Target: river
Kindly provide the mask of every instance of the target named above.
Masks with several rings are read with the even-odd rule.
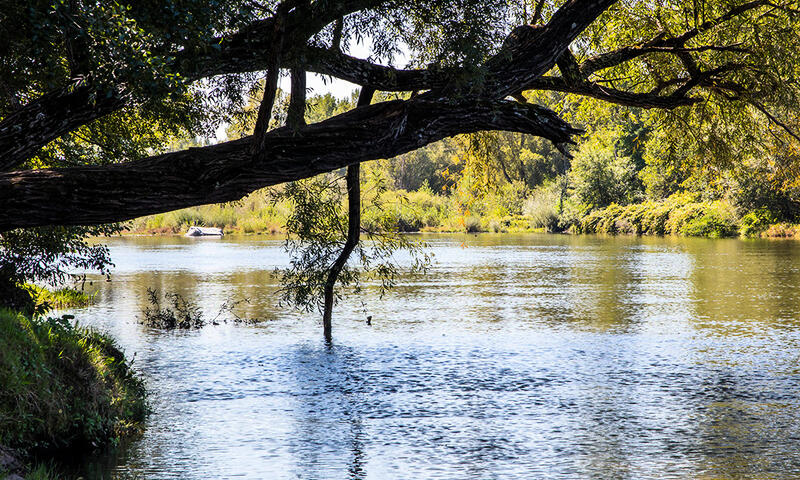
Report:
[[[125,237],[108,241],[115,266],[110,282],[91,276],[98,293],[93,305],[73,312],[82,324],[100,327],[116,336],[149,385],[153,410],[143,435],[120,448],[86,458],[79,468],[85,479],[544,479],[548,478],[675,479],[798,478],[800,470],[800,242],[536,235],[426,235],[436,261],[427,274],[402,275],[396,288],[382,298],[370,283],[360,297],[348,296],[334,311],[334,343],[325,346],[318,315],[278,307],[273,269],[288,263],[279,238],[269,237],[228,237],[221,239]],[[138,324],[148,287],[177,292],[199,303],[210,321],[225,300],[241,300],[239,315],[263,320],[254,326],[223,323],[194,331],[157,332]]]

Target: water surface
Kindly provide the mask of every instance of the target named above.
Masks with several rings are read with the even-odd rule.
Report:
[[[110,283],[96,277],[97,303],[76,313],[82,323],[102,327],[117,337],[149,383],[154,411],[142,437],[113,453],[96,455],[81,469],[87,479],[345,479],[715,478],[798,478],[800,468],[800,242],[586,237],[547,235],[460,235],[425,237],[437,259],[429,274],[401,276],[397,288],[381,299],[372,284],[360,298],[349,297],[335,310],[333,346],[323,344],[318,316],[278,307],[273,269],[287,264],[279,239],[264,237],[209,239],[125,237],[109,241],[116,266]],[[179,293],[199,303],[210,320],[224,301],[245,299],[237,313],[264,320],[256,326],[224,324],[190,332],[157,332],[137,324],[149,287]]]

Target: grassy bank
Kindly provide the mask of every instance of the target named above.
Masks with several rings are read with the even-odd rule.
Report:
[[[738,214],[733,206],[725,200],[703,201],[694,193],[675,194],[663,200],[621,205],[613,204],[604,208],[594,209],[567,201],[563,212],[559,214],[558,195],[552,188],[536,189],[527,195],[511,190],[488,195],[479,201],[436,194],[427,189],[415,191],[396,190],[384,192],[381,198],[382,209],[363,208],[362,222],[368,230],[380,222],[380,216],[391,215],[397,229],[403,232],[497,232],[566,231],[576,233],[624,235],[673,235],[717,238],[734,236],[800,238],[800,225],[777,222],[773,215],[764,210]],[[266,193],[258,192],[239,203],[197,207],[136,219],[129,226],[128,233],[145,234],[178,234],[184,232],[192,225],[221,227],[226,233],[281,233],[292,207],[287,201],[271,203]]]
[[[461,198],[455,195],[440,195],[427,188],[422,188],[416,191],[394,190],[382,192],[380,199],[381,208],[369,208],[373,200],[366,192],[363,204],[362,221],[367,229],[383,223],[383,217],[390,214],[399,232],[520,232],[536,230],[529,216],[524,214],[524,197],[511,188],[487,195],[479,201],[473,198]],[[286,200],[273,201],[266,189],[253,194],[238,202],[189,208],[167,213],[138,218],[128,224],[126,233],[137,234],[182,234],[192,225],[215,227],[221,228],[226,233],[254,234],[271,233],[283,233],[285,224],[293,206]]]
[[[91,296],[84,291],[77,290],[69,288],[63,288],[56,290],[51,290],[32,284],[26,284],[23,287],[31,296],[34,303],[38,311],[44,311],[52,309],[58,309],[87,306],[91,301]]]
[[[138,429],[147,411],[143,383],[133,372],[120,349],[111,338],[91,328],[73,326],[67,318],[33,318],[5,309],[0,309],[0,416],[0,443],[23,453],[44,452],[65,449],[92,449]]]

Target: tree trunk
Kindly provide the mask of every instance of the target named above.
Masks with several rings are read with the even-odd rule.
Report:
[[[332,342],[332,310],[335,298],[334,293],[335,284],[350,255],[357,245],[360,238],[360,164],[355,164],[348,167],[346,176],[348,196],[348,229],[346,242],[340,254],[329,271],[324,290],[323,330],[326,342]]]
[[[350,255],[358,244],[360,239],[360,164],[356,163],[348,167],[346,177],[348,197],[348,228],[346,242],[340,254],[329,271],[324,290],[324,303],[323,322],[324,338],[329,344],[332,340],[332,311],[334,300],[334,290],[335,284]],[[357,106],[369,105],[374,94],[374,89],[363,88],[359,96]]]

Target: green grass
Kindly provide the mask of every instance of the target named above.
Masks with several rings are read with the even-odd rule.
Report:
[[[25,478],[27,480],[56,480],[61,478],[57,473],[55,468],[53,466],[46,464],[37,464],[26,473]]]
[[[83,291],[67,288],[63,288],[52,291],[42,287],[32,284],[27,284],[22,287],[29,292],[34,302],[37,307],[37,311],[48,311],[52,309],[59,309],[86,306],[90,304],[92,297]]]
[[[56,319],[30,318],[16,312],[0,308],[0,444],[25,452],[72,448],[93,448],[114,440],[127,433],[137,430],[147,411],[144,385],[131,369],[122,352],[111,338],[91,328],[72,326],[66,317]]]
[[[387,225],[386,216],[392,217],[390,223],[401,232],[515,232],[538,230],[538,226],[532,226],[530,217],[522,213],[522,200],[515,197],[517,192],[513,191],[491,194],[479,200],[471,198],[460,198],[455,195],[440,195],[428,189],[421,189],[417,191],[391,190],[380,193],[379,208],[371,206],[375,203],[375,192],[370,190],[364,193],[362,216],[364,227],[371,230]],[[267,189],[257,192],[238,202],[189,208],[167,213],[138,218],[129,223],[126,233],[143,234],[182,234],[192,225],[220,227],[227,233],[256,234],[285,232],[284,226],[292,208],[291,203],[284,199],[273,204]]]

